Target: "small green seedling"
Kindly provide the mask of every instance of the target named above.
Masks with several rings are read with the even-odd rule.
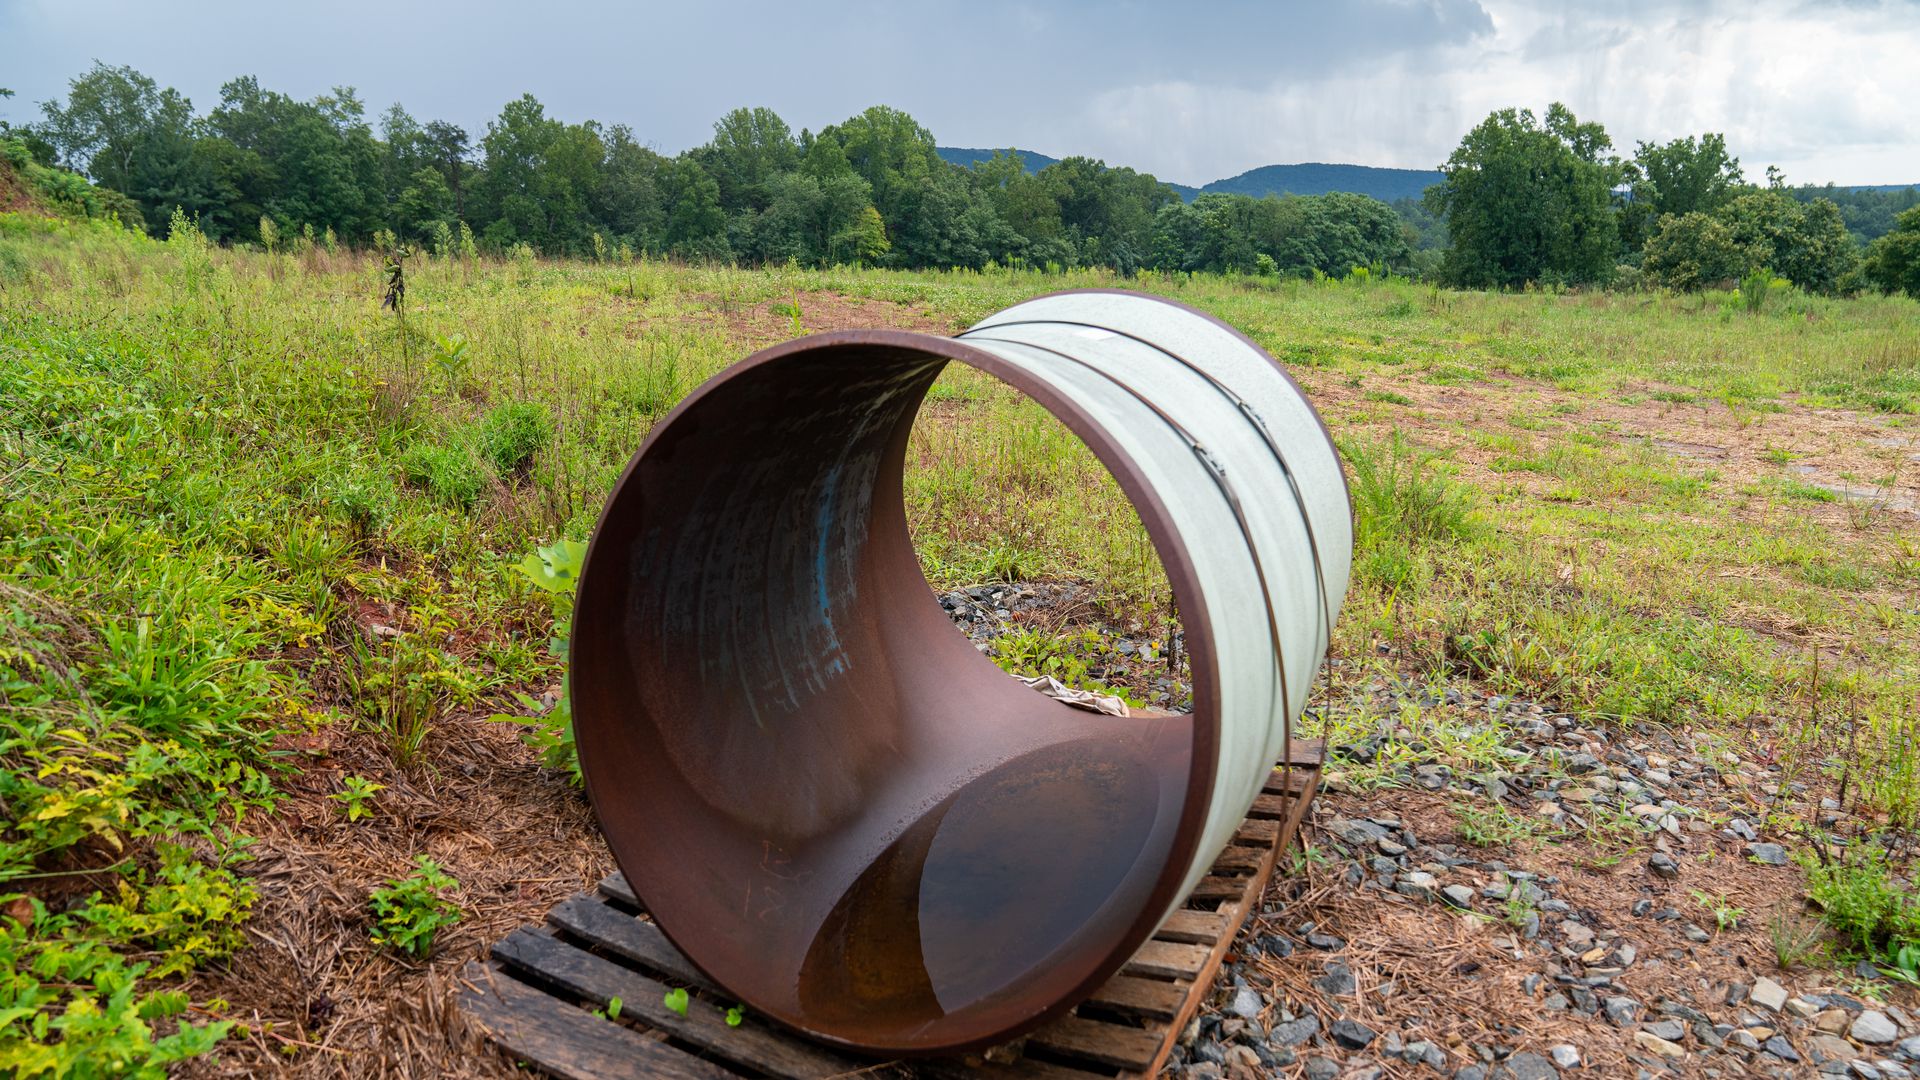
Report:
[[[738,1027],[742,1023],[744,1016],[743,1006],[735,1005],[728,1009],[725,1018],[727,1025],[731,1027]]]
[[[1726,896],[1710,894],[1701,890],[1696,889],[1691,891],[1696,902],[1712,914],[1717,929],[1723,931],[1736,929],[1745,913],[1743,909],[1733,905]]]
[[[374,919],[372,938],[376,942],[417,958],[429,956],[438,930],[458,922],[461,917],[459,908],[440,893],[458,887],[458,882],[442,870],[435,861],[424,855],[415,859],[416,870],[405,878],[390,880],[385,887],[374,890],[369,897]]]
[[[359,776],[348,776],[343,779],[344,790],[328,797],[345,805],[347,818],[350,823],[372,816],[373,811],[367,806],[376,792],[384,789],[384,785],[369,781]]]
[[[688,1014],[689,996],[686,988],[674,988],[667,991],[663,997],[663,1002],[666,1008],[684,1017]]]
[[[594,1011],[595,1015],[608,1020],[618,1020],[623,1006],[622,998],[616,996],[611,996],[604,1009]]]

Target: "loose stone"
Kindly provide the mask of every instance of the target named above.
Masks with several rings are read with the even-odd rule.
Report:
[[[1275,1026],[1271,1033],[1269,1041],[1273,1044],[1284,1047],[1298,1046],[1308,1041],[1320,1030],[1320,1022],[1318,1017],[1309,1013],[1301,1018]]]
[[[1644,1049],[1665,1058],[1674,1059],[1684,1057],[1685,1051],[1682,1047],[1675,1043],[1657,1036],[1647,1031],[1637,1031],[1634,1036],[1635,1043]]]
[[[1750,999],[1753,1003],[1776,1013],[1781,1010],[1790,996],[1785,988],[1770,978],[1762,977],[1755,982],[1750,993]]]
[[[1329,965],[1325,974],[1314,980],[1314,985],[1330,997],[1338,997],[1353,993],[1358,985],[1347,964],[1337,961]]]
[[[1767,1039],[1763,1045],[1764,1051],[1769,1054],[1782,1060],[1798,1064],[1802,1059],[1800,1055],[1784,1037],[1775,1035]]]
[[[1376,1034],[1373,1030],[1351,1019],[1344,1018],[1334,1022],[1328,1030],[1335,1042],[1348,1049],[1355,1050],[1363,1050],[1375,1040]]]
[[[1631,998],[1620,996],[1607,998],[1604,1007],[1608,1019],[1618,1026],[1625,1027],[1635,1022],[1639,1013],[1639,1003]]]
[[[1644,1030],[1664,1040],[1672,1042],[1679,1042],[1685,1037],[1686,1031],[1684,1024],[1677,1020],[1666,1020],[1647,1025]]]
[[[1845,1040],[1829,1034],[1817,1034],[1808,1039],[1807,1047],[1817,1062],[1843,1062],[1857,1056],[1853,1046]]]
[[[1512,1076],[1514,1080],[1558,1080],[1558,1071],[1548,1059],[1532,1052],[1519,1052],[1510,1056],[1505,1063],[1507,1074]]]
[[[1854,1040],[1866,1044],[1881,1045],[1893,1043],[1899,1036],[1898,1028],[1885,1013],[1877,1011],[1865,1011],[1855,1021],[1849,1033]]]

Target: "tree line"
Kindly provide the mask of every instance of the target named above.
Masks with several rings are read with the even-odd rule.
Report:
[[[71,82],[66,98],[43,103],[41,121],[11,131],[47,162],[71,167],[126,198],[122,216],[158,233],[177,208],[215,240],[256,245],[303,233],[363,244],[388,235],[409,243],[449,243],[464,230],[476,246],[501,251],[525,244],[545,254],[596,255],[620,249],[700,260],[975,268],[997,263],[1255,273],[1344,274],[1357,265],[1407,270],[1416,236],[1386,204],[1356,194],[1271,198],[1208,194],[1190,204],[1151,175],[1072,157],[1030,174],[1017,156],[1002,154],[969,169],[941,160],[930,132],[904,112],[880,105],[819,131],[794,131],[769,108],[737,109],[715,123],[712,141],[671,157],[647,147],[626,125],[559,121],[529,94],[507,104],[477,140],[455,123],[418,120],[397,103],[371,122],[361,99],[348,87],[301,102],[243,76],[222,86],[218,105],[201,115],[183,95],[132,69],[98,64]]]
[[[1840,192],[1832,187],[1789,189],[1776,169],[1768,168],[1765,186],[1750,184],[1718,133],[1638,145],[1631,157],[1621,157],[1601,124],[1581,121],[1557,102],[1541,117],[1522,109],[1500,109],[1470,131],[1442,168],[1443,180],[1426,193],[1425,206],[1445,223],[1451,241],[1439,268],[1440,277],[1464,287],[1513,287],[1531,283],[1582,285],[1644,280],[1672,288],[1694,289],[1744,280],[1779,277],[1810,291],[1841,294],[1869,287],[1915,293],[1912,248],[1920,231],[1920,193]],[[1851,226],[1871,233],[1865,251]]]
[[[1075,156],[1030,173],[1018,156],[1000,153],[967,169],[942,160],[930,132],[903,111],[878,105],[838,124],[796,134],[769,108],[737,109],[718,120],[710,142],[669,157],[643,144],[626,125],[557,120],[530,94],[508,103],[477,140],[455,123],[418,120],[397,103],[372,121],[350,87],[301,102],[244,77],[227,82],[210,112],[133,69],[96,63],[27,126],[1,129],[40,161],[85,173],[120,219],[159,234],[177,210],[216,240],[270,246],[289,234],[350,243],[393,242],[600,257],[623,251],[723,262],[881,265],[913,268],[1017,265],[1308,275],[1377,268],[1473,287],[1641,282],[1688,290],[1768,275],[1820,293],[1908,289],[1920,224],[1920,192],[1792,188],[1770,167],[1764,184],[1750,183],[1718,133],[1638,145],[1622,157],[1601,124],[1580,121],[1566,108],[1498,110],[1466,134],[1423,199],[1390,206],[1360,194],[1267,197],[1207,192],[1189,203],[1152,175]]]

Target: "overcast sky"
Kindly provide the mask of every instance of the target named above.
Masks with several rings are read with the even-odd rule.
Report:
[[[1619,145],[1721,130],[1753,180],[1777,163],[1792,182],[1920,183],[1920,0],[1620,0],[1594,4],[1476,0],[1344,0],[1340,2],[1133,3],[885,0],[862,2],[471,0],[456,4],[379,0],[200,0],[0,0],[0,85],[17,91],[0,116],[25,121],[95,59],[132,66],[187,94],[202,113],[217,103],[219,84],[242,73],[303,99],[350,84],[376,113],[397,99],[420,119],[452,119],[478,136],[506,100],[531,91],[560,119],[627,123],[641,140],[669,153],[706,141],[716,117],[736,105],[769,105],[795,128],[825,126],[877,102],[908,110],[946,146],[1021,146],[1057,156],[1085,154],[1196,185],[1264,164],[1317,161],[1428,168],[1441,163],[1466,129],[1496,108],[1566,101],[1582,119],[1599,119]]]

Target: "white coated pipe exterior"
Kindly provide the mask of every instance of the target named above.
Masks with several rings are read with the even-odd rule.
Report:
[[[1288,742],[1325,654],[1349,582],[1353,537],[1351,502],[1338,457],[1327,430],[1302,391],[1269,356],[1237,331],[1201,313],[1139,293],[1088,291],[1049,295],[996,313],[961,335],[960,341],[1001,358],[1082,405],[1132,459],[1168,509],[1197,573],[1218,670],[1193,677],[1217,679],[1220,725],[1215,780],[1201,840],[1173,907],[1183,902],[1233,836]]]

